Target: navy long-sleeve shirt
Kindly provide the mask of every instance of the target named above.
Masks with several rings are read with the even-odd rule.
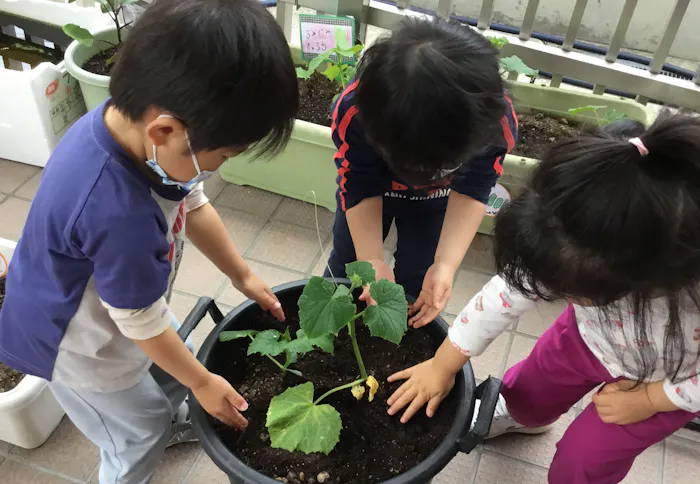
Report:
[[[332,108],[332,138],[338,150],[335,156],[335,162],[338,169],[338,205],[345,212],[367,198],[383,196],[413,200],[429,199],[446,197],[451,189],[483,203],[487,202],[491,191],[503,171],[503,159],[513,148],[517,139],[517,119],[508,93],[504,93],[504,101],[507,105],[506,113],[501,121],[502,131],[502,138],[492,141],[475,156],[465,160],[457,170],[427,186],[410,186],[399,179],[391,172],[379,153],[367,141],[360,121],[357,117],[358,109],[355,103],[355,89],[358,85],[356,80],[346,88]]]

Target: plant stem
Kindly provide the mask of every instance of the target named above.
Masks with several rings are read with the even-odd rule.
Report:
[[[288,371],[286,370],[288,369],[284,366],[273,357],[269,355],[265,355],[266,357],[276,365],[284,372]]]
[[[318,404],[324,399],[330,395],[337,392],[347,389],[351,388],[356,385],[363,384],[367,379],[367,377],[364,377],[353,382],[339,386],[330,390],[324,394],[315,401],[314,400],[314,405]]]
[[[348,332],[351,339],[353,350],[357,361],[361,376],[365,381],[368,377],[368,376],[360,351],[359,346],[357,342],[355,331],[355,319],[365,312],[363,311],[354,317],[348,324]]]

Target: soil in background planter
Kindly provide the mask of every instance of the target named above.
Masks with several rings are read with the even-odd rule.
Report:
[[[25,376],[23,374],[0,363],[0,393],[9,391],[15,388]],[[0,309],[1,311],[5,292],[5,280],[0,278]]]
[[[9,68],[9,60],[15,60],[24,64],[28,64],[33,68],[43,62],[50,62],[56,64],[63,60],[62,52],[58,49],[53,49],[18,38],[0,33],[0,55],[4,60],[6,68]]]
[[[370,337],[368,329],[360,324],[357,328],[358,341],[367,370],[381,383],[373,402],[355,400],[349,390],[333,394],[322,402],[330,404],[341,414],[343,425],[339,443],[329,455],[294,453],[270,447],[270,438],[265,427],[266,413],[271,399],[289,387],[305,382],[292,375],[283,376],[279,369],[265,358],[257,356],[244,357],[246,351],[238,351],[233,347],[220,346],[221,351],[214,353],[214,370],[227,378],[249,403],[250,407],[244,414],[249,420],[249,426],[243,434],[229,427],[215,424],[225,445],[250,467],[278,480],[292,484],[309,484],[321,481],[328,483],[353,484],[374,484],[388,480],[414,467],[429,456],[440,444],[451,427],[457,404],[456,397],[448,397],[432,419],[426,418],[424,408],[405,426],[400,423],[399,416],[388,417],[386,400],[402,383],[388,384],[385,379],[396,371],[409,367],[432,357],[439,342],[424,331],[409,329],[399,347],[382,339]],[[343,329],[335,343],[335,356],[317,350],[302,357],[293,367],[300,371],[314,383],[316,398],[332,388],[358,378],[357,365],[347,332]],[[250,327],[276,327],[266,313]],[[287,323],[298,328],[298,315],[287,314]],[[240,342],[225,343],[243,348],[248,345]]]
[[[107,63],[111,59],[117,54],[118,47],[111,47],[108,49],[98,53],[89,58],[81,67],[88,72],[99,75],[110,76],[112,69],[116,63],[114,62]]]
[[[330,80],[316,71],[308,80],[298,79],[300,99],[300,107],[298,115],[298,119],[317,124],[329,127],[331,126],[331,117],[330,108],[334,97],[342,91],[342,87],[336,82]]]
[[[521,114],[516,113],[519,122],[518,133],[518,141],[511,154],[530,158],[541,159],[549,146],[554,143],[563,139],[577,136],[583,128],[582,123],[577,122],[563,117],[555,117],[540,111],[533,111],[533,112]]]

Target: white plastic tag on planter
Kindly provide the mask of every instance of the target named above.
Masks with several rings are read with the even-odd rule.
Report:
[[[498,182],[493,188],[487,203],[486,212],[486,216],[495,217],[499,211],[511,201],[511,196],[509,190],[500,184]]]

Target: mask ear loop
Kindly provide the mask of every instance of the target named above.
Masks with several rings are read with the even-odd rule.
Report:
[[[190,151],[193,163],[197,171],[198,176],[199,174],[200,176],[202,172],[201,172],[197,157],[192,148],[189,136],[187,129],[185,129],[185,134],[188,147],[189,151]]]

